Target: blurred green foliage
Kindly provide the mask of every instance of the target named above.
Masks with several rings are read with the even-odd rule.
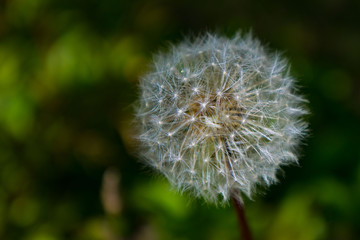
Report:
[[[0,239],[49,240],[69,239],[82,240],[143,239],[238,239],[239,235],[235,216],[230,206],[214,207],[169,190],[169,186],[163,178],[157,178],[136,159],[131,128],[132,106],[137,94],[136,86],[139,76],[145,71],[153,53],[168,46],[168,42],[178,42],[186,35],[200,33],[209,30],[231,35],[239,29],[251,30],[264,42],[269,42],[269,48],[285,50],[284,54],[290,58],[294,75],[299,79],[299,85],[304,86],[301,91],[309,98],[311,134],[301,153],[300,167],[286,167],[284,173],[279,175],[281,183],[263,191],[253,200],[246,202],[247,214],[256,239],[281,240],[360,239],[360,73],[359,69],[360,55],[360,2],[347,0],[317,1],[189,1],[136,0],[130,1],[106,0],[102,1],[18,0],[5,0],[0,2]]]

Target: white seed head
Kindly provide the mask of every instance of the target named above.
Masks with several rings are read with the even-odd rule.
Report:
[[[289,67],[286,61],[277,54],[268,53],[257,40],[248,35],[243,37],[239,34],[230,39],[209,34],[192,42],[186,42],[174,47],[171,53],[158,55],[153,64],[152,70],[141,79],[140,86],[141,93],[137,110],[137,119],[140,125],[139,138],[143,147],[141,154],[147,163],[165,175],[173,186],[182,191],[189,190],[196,195],[214,203],[225,202],[234,194],[240,201],[242,192],[251,197],[257,185],[270,185],[276,181],[276,173],[281,166],[297,162],[296,149],[306,132],[307,124],[301,119],[307,112],[304,108],[305,100],[295,92],[294,80],[289,74]]]

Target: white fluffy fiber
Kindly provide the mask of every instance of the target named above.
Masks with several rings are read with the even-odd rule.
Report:
[[[142,145],[141,154],[148,164],[166,176],[172,185],[181,191],[188,190],[210,202],[225,202],[232,196],[241,201],[241,192],[251,197],[256,185],[263,184],[268,186],[276,181],[276,173],[281,166],[297,162],[296,149],[306,131],[307,124],[301,119],[307,111],[303,108],[305,100],[295,92],[294,80],[289,74],[289,67],[286,61],[277,54],[268,53],[257,40],[248,35],[243,36],[239,34],[230,39],[209,34],[204,37],[182,43],[172,49],[171,53],[159,54],[155,59],[151,69],[140,81],[140,95],[137,116],[140,131],[139,138]]]

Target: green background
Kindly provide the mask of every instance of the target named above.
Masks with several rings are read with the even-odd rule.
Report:
[[[239,239],[236,218],[231,206],[215,207],[172,191],[166,181],[141,164],[136,157],[136,147],[132,137],[133,103],[136,99],[138,78],[146,69],[154,53],[168,48],[170,42],[177,43],[187,36],[212,31],[231,36],[240,29],[246,32],[252,29],[254,35],[270,48],[282,51],[292,64],[292,72],[302,87],[301,91],[309,100],[311,133],[301,151],[300,166],[285,167],[283,172],[279,173],[280,183],[267,189],[261,189],[253,201],[246,200],[247,215],[255,238],[269,240],[360,239],[360,1],[340,0],[249,1],[217,0],[182,1],[138,0],[127,1],[101,0],[1,0],[0,5],[0,239],[48,240],[69,239],[81,240],[156,239]]]

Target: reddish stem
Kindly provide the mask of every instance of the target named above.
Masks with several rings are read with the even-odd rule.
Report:
[[[242,239],[245,240],[251,240],[253,239],[251,233],[249,226],[246,219],[245,214],[243,203],[239,202],[237,199],[232,196],[231,198],[232,200],[233,205],[237,215],[239,226],[239,227],[241,230]]]

